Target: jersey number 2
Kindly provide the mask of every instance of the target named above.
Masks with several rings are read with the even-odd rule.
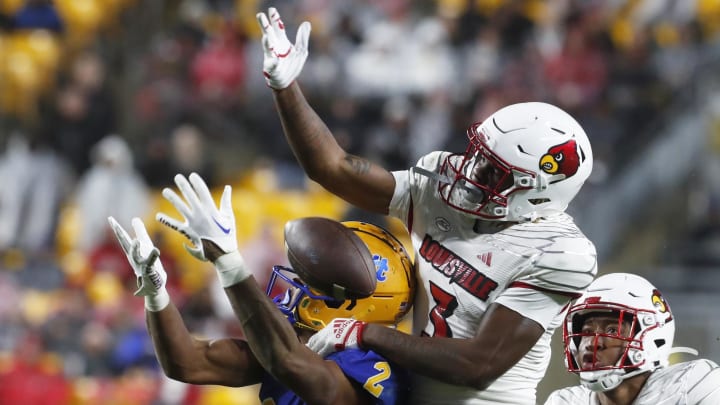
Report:
[[[391,373],[389,364],[386,362],[378,362],[374,364],[374,368],[380,372],[368,378],[363,386],[367,391],[375,397],[378,398],[381,394],[384,389],[382,383],[389,378]]]

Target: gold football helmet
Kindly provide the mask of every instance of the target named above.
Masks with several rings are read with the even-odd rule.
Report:
[[[350,221],[342,223],[354,231],[368,247],[372,255],[376,268],[377,285],[373,294],[366,298],[339,301],[331,297],[323,295],[303,283],[291,268],[276,265],[267,288],[268,295],[279,278],[291,285],[288,290],[274,298],[274,302],[294,326],[314,330],[320,330],[335,318],[353,318],[358,320],[395,326],[411,310],[415,289],[415,276],[411,258],[399,240],[379,226],[363,222]]]

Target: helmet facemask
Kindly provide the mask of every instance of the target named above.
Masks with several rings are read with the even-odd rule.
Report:
[[[298,309],[300,305],[306,304],[308,300],[316,300],[325,302],[330,307],[336,307],[342,304],[343,301],[338,301],[332,297],[316,293],[298,278],[290,275],[297,275],[293,269],[282,266],[273,266],[272,274],[268,283],[265,293],[269,296],[272,292],[278,279],[282,280],[290,286],[285,292],[273,297],[273,301],[278,309],[283,313],[291,324],[295,327],[316,331],[321,329],[326,325],[315,324],[303,320],[299,313]]]
[[[574,305],[569,311],[563,333],[565,347],[566,363],[569,371],[579,374],[582,385],[594,391],[606,391],[616,388],[623,380],[642,373],[653,370],[658,367],[648,356],[648,337],[652,337],[656,329],[662,326],[653,311],[627,307],[623,305],[606,303],[592,304]],[[672,342],[659,342],[655,340],[649,344],[672,344]]]
[[[512,165],[493,152],[492,148],[486,143],[487,139],[479,130],[480,125],[476,124],[467,129],[470,143],[466,151],[463,155],[454,154],[447,157],[441,169],[441,173],[454,181],[439,184],[439,191],[442,199],[450,206],[465,213],[488,220],[502,220],[508,215],[509,199],[515,192],[531,189],[537,185],[535,173]]]

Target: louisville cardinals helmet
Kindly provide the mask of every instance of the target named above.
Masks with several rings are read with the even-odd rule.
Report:
[[[499,110],[482,122],[472,124],[468,130],[469,145],[464,154],[451,154],[442,162],[441,175],[448,180],[439,184],[440,197],[451,207],[486,220],[505,221],[531,221],[542,216],[565,210],[592,171],[593,161],[591,146],[586,134],[576,120],[559,108],[549,104],[537,102],[530,102],[510,105]]]
[[[377,284],[375,290],[370,297],[358,299],[338,300],[321,294],[304,284],[293,269],[281,266],[275,266],[266,292],[270,293],[279,278],[290,285],[286,292],[274,298],[275,304],[287,317],[294,326],[314,330],[320,330],[334,318],[352,318],[363,321],[395,326],[411,310],[415,289],[415,281],[412,260],[403,246],[393,235],[378,226],[362,222],[342,222],[354,231],[366,244],[371,252],[376,269]]]
[[[568,310],[563,327],[563,337],[567,367],[569,371],[579,374],[581,383],[588,388],[595,391],[606,391],[617,387],[623,380],[638,374],[667,366],[672,349],[675,332],[675,323],[670,307],[659,291],[650,282],[639,276],[626,273],[612,273],[598,278],[591,284],[586,292],[572,304]],[[612,365],[595,365],[587,369],[582,368],[577,360],[580,342],[583,337],[591,338],[594,343],[593,350],[593,359],[597,358],[599,347],[598,338],[611,338],[621,340],[625,346],[617,362]],[[621,327],[613,328],[614,333],[583,332],[583,324],[590,315],[617,316],[618,326],[622,323],[630,323],[630,336],[622,336]]]

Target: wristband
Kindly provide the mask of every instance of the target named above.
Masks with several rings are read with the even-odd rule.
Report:
[[[153,295],[145,295],[145,307],[148,311],[153,312],[158,312],[166,308],[170,302],[170,298],[168,293],[166,289],[163,287],[157,291],[157,294]]]
[[[221,256],[214,262],[222,287],[226,288],[238,283],[248,278],[253,274],[251,272],[247,267],[241,254],[236,250]]]

